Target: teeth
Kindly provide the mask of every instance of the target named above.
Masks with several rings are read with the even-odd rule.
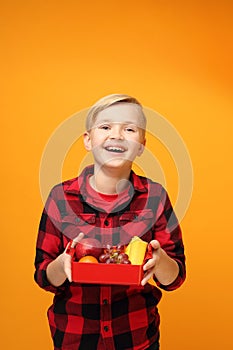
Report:
[[[106,147],[106,150],[113,152],[116,152],[121,153],[125,151],[124,149],[119,147],[109,146],[110,147]]]

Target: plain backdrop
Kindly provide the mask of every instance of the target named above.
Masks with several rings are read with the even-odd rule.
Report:
[[[192,199],[188,210],[181,223],[187,258],[187,281],[178,291],[164,294],[160,304],[161,322],[161,350],[226,350],[232,348],[232,253],[233,241],[232,218],[232,114],[233,110],[232,93],[232,30],[232,1],[200,1],[164,0],[94,1],[62,0],[20,1],[1,1],[1,155],[1,311],[0,328],[2,333],[1,349],[52,350],[52,344],[46,317],[46,312],[52,301],[52,295],[42,290],[33,282],[35,245],[38,226],[43,205],[40,192],[39,175],[41,158],[46,144],[57,127],[74,113],[88,107],[104,95],[117,92],[126,93],[137,97],[144,105],[157,111],[167,119],[180,134],[186,145],[192,161],[194,174],[194,186]],[[166,187],[174,204],[177,194],[177,172],[169,153],[162,144],[152,138],[151,149],[161,164],[166,176]],[[82,142],[75,144],[67,155],[62,172],[63,179],[75,177],[84,153]]]

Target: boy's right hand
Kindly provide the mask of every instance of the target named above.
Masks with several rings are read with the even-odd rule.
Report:
[[[67,250],[70,244],[68,243],[63,253],[61,254],[47,266],[46,272],[48,281],[53,285],[53,286],[58,287],[64,283],[67,278],[70,282],[72,282],[71,263],[71,259],[72,259],[71,255],[67,253]],[[79,233],[79,234],[71,243],[71,248],[74,248],[79,241],[84,237],[84,233]]]
[[[71,255],[67,253],[67,249],[69,246],[69,242],[66,247],[64,252],[62,253],[63,257],[63,267],[65,274],[69,281],[70,282],[72,282],[72,278],[71,263],[71,259],[72,259]],[[79,242],[83,239],[84,235],[82,232],[71,241],[70,248],[74,248],[77,244]]]

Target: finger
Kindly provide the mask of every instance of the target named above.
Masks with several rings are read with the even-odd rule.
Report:
[[[143,270],[146,271],[155,267],[156,263],[156,258],[151,258],[153,259],[149,259],[145,264],[144,263]]]
[[[72,279],[71,264],[71,256],[67,255],[64,260],[64,271],[70,283],[71,281],[72,283]]]
[[[153,273],[154,272],[150,271],[146,273],[143,278],[141,282],[141,285],[144,286],[149,280],[153,275]]]
[[[71,243],[71,248],[74,248],[78,242],[79,242],[83,239],[84,235],[84,233],[82,232],[80,232],[79,235],[74,238]]]

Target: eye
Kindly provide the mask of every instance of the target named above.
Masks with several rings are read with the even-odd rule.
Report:
[[[137,127],[133,125],[129,125],[131,126],[126,126],[125,129],[127,132],[132,133],[136,132],[137,131]]]
[[[110,130],[110,125],[104,124],[103,125],[99,125],[99,127],[98,128],[102,130]]]

